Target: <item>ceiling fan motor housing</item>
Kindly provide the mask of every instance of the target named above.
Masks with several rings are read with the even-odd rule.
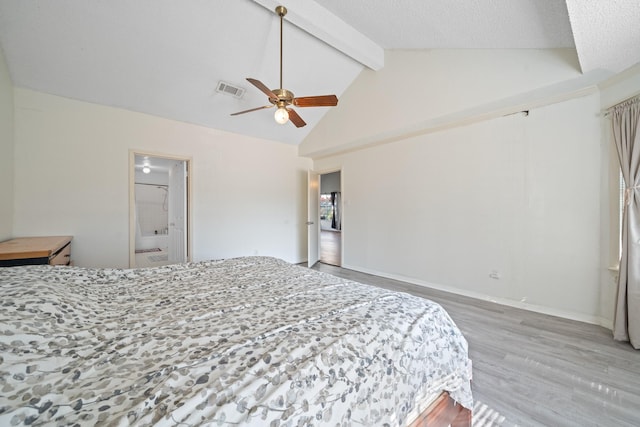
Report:
[[[279,88],[281,89],[276,89],[271,91],[278,97],[276,98],[269,98],[269,101],[273,104],[280,102],[278,101],[283,102],[290,105],[294,98],[294,94],[291,92],[285,89]]]

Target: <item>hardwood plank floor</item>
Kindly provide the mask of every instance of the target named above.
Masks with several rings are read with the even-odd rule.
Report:
[[[341,231],[321,230],[320,237],[321,237],[319,258],[321,262],[337,266],[341,266],[341,248],[342,244],[341,239]]]
[[[640,426],[640,351],[634,350],[629,344],[614,341],[610,331],[598,326],[527,311],[394,280],[318,263],[314,269],[359,282],[413,294],[438,302],[445,308],[468,340],[470,356],[473,362],[474,426]]]

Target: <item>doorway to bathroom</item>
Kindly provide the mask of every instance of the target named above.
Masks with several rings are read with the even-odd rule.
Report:
[[[130,267],[150,267],[190,261],[190,227],[189,214],[190,188],[189,181],[190,159],[139,152],[132,152],[130,162]]]

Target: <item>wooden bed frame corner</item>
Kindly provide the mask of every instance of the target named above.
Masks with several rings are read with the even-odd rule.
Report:
[[[464,407],[452,399],[446,391],[439,395],[437,399],[408,426],[411,427],[444,427],[448,426],[455,427],[471,427],[472,423],[472,411]]]

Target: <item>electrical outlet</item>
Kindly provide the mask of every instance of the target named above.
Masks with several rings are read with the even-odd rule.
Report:
[[[497,280],[501,278],[500,273],[496,270],[492,270],[490,274],[489,275],[490,278],[495,279]]]

